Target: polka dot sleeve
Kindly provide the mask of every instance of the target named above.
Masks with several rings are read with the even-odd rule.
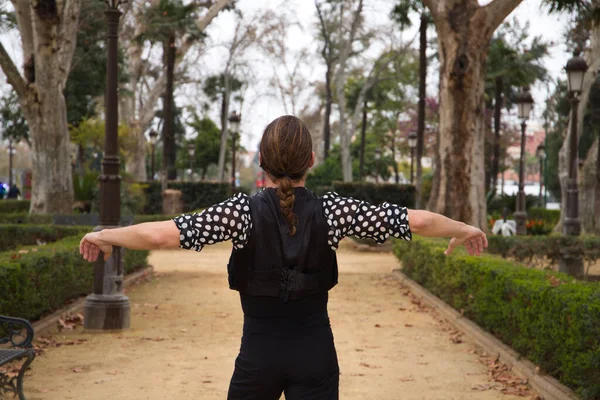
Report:
[[[378,243],[383,243],[390,236],[410,241],[412,237],[409,225],[407,208],[385,202],[378,206],[351,198],[345,198],[330,192],[323,197],[324,212],[330,229],[329,234],[329,244],[333,250],[337,250],[339,243],[344,237],[353,236],[372,239]]]
[[[248,196],[240,193],[230,199],[206,209],[199,213],[187,214],[174,218],[174,221],[180,231],[180,247],[186,249],[193,249],[200,252],[204,246],[228,240],[232,240],[235,249],[241,249],[247,244],[249,231],[252,227]]]

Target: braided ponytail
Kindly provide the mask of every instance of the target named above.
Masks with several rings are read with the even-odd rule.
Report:
[[[260,146],[260,150],[262,162],[261,166],[278,185],[277,194],[280,200],[281,211],[289,226],[289,235],[295,235],[298,218],[293,212],[295,199],[294,182],[300,181],[305,175],[312,162],[312,139],[309,131],[301,120],[293,116],[283,116],[271,122],[264,131]]]
[[[283,215],[289,224],[289,232],[290,236],[294,236],[296,232],[296,226],[298,218],[296,214],[293,213],[293,209],[295,200],[295,196],[294,189],[291,178],[287,177],[280,178],[279,185],[277,190],[277,194],[280,199],[280,203],[281,211]]]

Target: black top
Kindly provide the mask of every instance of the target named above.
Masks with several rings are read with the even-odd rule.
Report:
[[[340,242],[346,235],[372,239],[381,244],[390,236],[411,240],[407,209],[387,202],[377,206],[351,198],[344,198],[332,192],[320,198],[324,216],[329,230],[323,238],[334,252],[338,247]],[[232,240],[234,250],[239,251],[248,244],[253,225],[249,197],[244,194],[239,194],[223,202],[197,213],[183,215],[173,219],[180,230],[180,247],[200,251],[206,245],[228,240]],[[246,316],[263,317],[287,317],[326,312],[328,293],[323,293],[285,302],[276,297],[240,295],[243,310]],[[299,187],[294,189],[301,198],[307,189]],[[274,187],[263,190],[275,191]]]

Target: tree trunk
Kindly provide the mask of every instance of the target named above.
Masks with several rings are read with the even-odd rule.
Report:
[[[491,190],[495,193],[497,185],[497,179],[499,171],[500,145],[500,135],[501,113],[503,105],[502,97],[503,91],[503,76],[497,76],[495,82],[494,127],[494,136],[492,160],[491,177]]]
[[[598,180],[598,140],[596,140],[590,150],[582,168],[580,170],[579,183],[580,187],[579,200],[579,210],[582,229],[582,233],[597,234],[600,232],[600,226],[596,222],[599,217],[596,213],[598,206],[597,198],[599,189],[597,184]],[[592,214],[595,218],[589,218]]]
[[[331,84],[331,67],[328,63],[326,74],[326,98],[324,122],[323,134],[324,138],[324,161],[329,157],[330,143],[331,132],[330,129],[330,119],[332,107],[333,100]]]
[[[596,24],[592,30],[590,40],[590,51],[585,53],[588,69],[584,77],[578,110],[577,133],[580,138],[584,127],[583,121],[589,101],[589,97],[592,87],[596,81],[600,67],[600,25]],[[561,187],[561,211],[560,220],[553,232],[562,233],[563,229],[563,222],[566,215],[567,184],[568,176],[569,145],[571,134],[571,121],[569,121],[563,144],[559,153],[559,175]],[[586,204],[590,197],[594,198],[594,187],[588,185],[584,193],[584,188],[580,187],[579,200],[580,212],[580,218],[583,227],[584,218],[581,217],[587,215],[582,213],[583,209],[589,210],[593,208]],[[591,150],[588,153],[588,158],[592,158],[595,156]],[[589,173],[593,173],[593,168],[585,168]],[[579,176],[579,183],[581,184],[583,176]],[[588,177],[583,180],[588,181]]]
[[[70,161],[71,157],[65,101],[63,94],[76,42],[76,35],[81,4],[81,0],[64,0],[59,7],[45,6],[32,2],[13,2],[22,43],[25,77],[21,76],[13,61],[0,42],[0,64],[8,82],[12,85],[19,98],[19,102],[30,129],[32,157],[32,193],[30,213],[71,213],[73,201],[72,171]]]
[[[426,80],[427,74],[427,60],[426,56],[427,42],[427,17],[423,11],[421,15],[420,30],[419,61],[419,92],[418,115],[417,143],[416,154],[416,189],[417,193],[416,204],[416,208],[422,208],[423,199],[422,194],[422,164],[421,160],[423,155],[424,143],[425,117]],[[398,178],[395,182],[398,183]]]
[[[363,110],[363,116],[361,134],[360,158],[360,180],[364,180],[364,160],[365,150],[366,134],[367,112],[367,103],[365,100]]]
[[[347,131],[346,116],[346,100],[344,90],[346,78],[346,74],[343,72],[339,72],[337,81],[336,82],[336,88],[338,101],[338,105],[340,117],[339,121],[340,139],[341,155],[343,179],[344,182],[352,182],[353,179],[352,174],[352,165],[350,149],[350,136]]]
[[[514,8],[519,4],[521,0],[495,0],[485,6],[479,6],[477,0],[444,0],[440,1],[426,0],[425,2],[432,14],[437,29],[440,61],[440,95],[439,186],[436,193],[432,192],[433,200],[433,211],[478,227],[487,231],[484,155],[484,103],[483,99],[485,69],[490,40],[495,29]]]
[[[163,48],[165,56],[167,76],[167,80],[166,89],[164,97],[164,107],[163,116],[164,120],[163,129],[163,167],[167,172],[167,180],[173,180],[177,179],[177,172],[175,166],[176,153],[174,131],[174,71],[176,50],[175,45],[175,38],[171,37]]]
[[[395,136],[396,135],[392,134],[392,154],[393,164],[395,179],[395,183],[399,185],[399,173],[398,164],[396,161],[396,153],[395,140]]]
[[[227,145],[228,135],[228,129],[227,121],[229,110],[229,104],[231,92],[231,84],[228,72],[224,72],[224,91],[221,106],[221,136],[218,166],[218,181],[224,181],[225,177],[225,165]]]

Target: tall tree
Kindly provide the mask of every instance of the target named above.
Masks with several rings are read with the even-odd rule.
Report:
[[[490,154],[486,154],[486,160],[492,160],[486,170],[486,191],[496,190],[500,161],[500,140],[501,112],[503,108],[509,109],[514,106],[517,94],[524,86],[531,86],[538,81],[547,80],[547,70],[544,65],[544,59],[548,54],[548,44],[540,37],[534,37],[528,46],[524,45],[528,40],[529,34],[528,30],[529,25],[522,26],[516,19],[506,22],[497,30],[491,42],[488,58],[485,86],[485,103],[488,110],[494,109],[494,131]]]
[[[427,68],[427,31],[431,18],[421,0],[401,0],[394,8],[392,12],[392,17],[402,28],[412,25],[409,14],[412,10],[420,14],[419,37],[419,94],[417,135],[416,161],[416,189],[417,193],[416,208],[422,208],[424,200],[422,194],[422,159],[423,155],[425,138],[425,112]]]
[[[319,21],[319,36],[323,43],[320,52],[326,67],[325,76],[325,111],[323,125],[324,150],[323,159],[327,159],[330,150],[331,130],[330,118],[332,109],[333,99],[332,77],[338,58],[338,47],[336,41],[335,33],[338,28],[332,9],[336,7],[333,1],[328,3],[326,11],[324,5],[317,0],[315,0],[315,4]]]
[[[163,114],[164,122],[162,126],[163,154],[163,167],[166,171],[168,180],[176,179],[177,175],[175,166],[176,150],[174,128],[174,109],[175,105],[174,96],[175,64],[179,37],[186,35],[186,42],[191,43],[203,37],[203,31],[199,29],[196,23],[199,5],[195,3],[184,4],[182,0],[159,0],[158,3],[146,9],[144,17],[144,24],[147,28],[140,38],[161,44],[163,60],[166,73],[166,85],[163,97]]]
[[[487,224],[484,179],[484,122],[483,103],[485,70],[489,45],[494,31],[522,0],[495,0],[484,6],[480,6],[477,0],[423,0],[424,4],[428,7],[437,32],[440,63],[440,127],[436,168],[439,174],[439,183],[432,193],[434,211],[487,230]]]
[[[1,43],[0,45],[0,64],[9,82],[17,94],[21,108],[29,126],[32,146],[32,171],[33,183],[30,213],[70,213],[73,200],[73,190],[71,174],[69,140],[64,92],[76,43],[76,36],[79,25],[79,19],[81,0],[65,0],[59,3],[55,1],[20,1],[12,0],[21,41],[23,54],[23,76]]]
[[[146,181],[146,139],[145,134],[148,130],[155,116],[155,109],[159,100],[165,94],[167,81],[167,72],[162,65],[157,65],[153,60],[158,58],[153,45],[148,45],[149,41],[141,40],[147,31],[151,34],[154,27],[145,23],[146,10],[159,4],[159,0],[131,0],[124,5],[123,26],[120,37],[120,42],[124,44],[127,63],[127,82],[124,86],[124,95],[120,97],[121,109],[120,117],[130,126],[132,134],[135,139],[131,151],[132,157],[127,160],[126,169],[137,181]],[[231,9],[234,0],[209,0],[195,3],[201,8],[206,8],[206,13],[197,12],[196,27],[192,32],[194,35],[205,30],[222,11]],[[197,42],[193,40],[188,40],[188,36],[186,32],[178,39],[174,66],[175,76],[180,75],[189,61],[188,55]]]

